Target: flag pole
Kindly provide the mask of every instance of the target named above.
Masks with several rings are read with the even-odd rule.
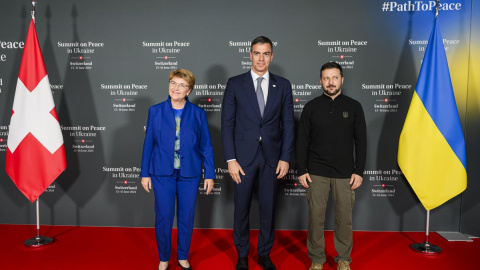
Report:
[[[27,240],[24,243],[25,246],[34,248],[41,247],[51,244],[53,242],[53,238],[41,236],[40,233],[40,221],[39,204],[39,200],[37,197],[36,203],[36,207],[37,233],[35,237]]]
[[[413,250],[418,252],[421,253],[429,255],[433,255],[441,253],[442,249],[438,246],[434,245],[429,242],[429,232],[430,216],[430,212],[428,209],[427,211],[426,232],[425,237],[425,241],[422,243],[415,243],[410,246]]]
[[[36,248],[37,247],[42,247],[52,243],[53,242],[53,238],[41,236],[40,233],[40,219],[39,204],[39,200],[37,197],[36,202],[36,211],[37,233],[35,237],[27,240],[24,243],[25,246],[30,247]],[[35,0],[31,0],[32,8],[31,15],[34,22],[35,22],[35,7],[37,3],[37,1]]]
[[[32,9],[31,14],[32,18],[34,21],[35,23],[35,7],[37,3],[37,2],[36,0],[32,0],[30,1],[32,5]]]
[[[430,215],[430,210],[427,210],[426,227],[425,241],[422,243],[415,243],[410,246],[412,249],[418,252],[429,255],[433,255],[441,253],[442,249],[438,246],[434,245],[429,242],[429,235]],[[437,19],[439,10],[439,0],[436,0],[435,20]]]

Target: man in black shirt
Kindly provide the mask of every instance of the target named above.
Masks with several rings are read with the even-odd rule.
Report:
[[[366,124],[362,107],[359,102],[342,94],[342,85],[344,80],[342,68],[338,63],[328,62],[322,66],[320,73],[322,86],[324,94],[308,102],[305,106],[300,119],[296,146],[297,156],[297,168],[299,181],[306,189],[309,208],[309,219],[307,245],[308,254],[312,261],[311,270],[321,269],[326,260],[324,238],[323,234],[326,208],[329,194],[331,189],[334,203],[335,217],[334,240],[335,248],[338,254],[335,258],[338,270],[348,270],[351,262],[352,240],[352,213],[355,196],[354,190],[362,184],[366,158]]]

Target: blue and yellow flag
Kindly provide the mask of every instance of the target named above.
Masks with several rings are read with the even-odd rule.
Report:
[[[441,34],[438,28],[438,19],[435,19],[434,24],[425,53],[423,61],[406,119],[400,136],[398,154],[398,163],[405,176],[426,210],[430,210],[442,204],[465,190],[467,182],[465,144],[452,85],[445,51]]]

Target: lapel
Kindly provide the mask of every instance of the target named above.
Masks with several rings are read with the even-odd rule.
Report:
[[[186,124],[184,123],[190,118],[186,116],[190,111],[189,109],[191,105],[188,99],[188,97],[186,97],[186,102],[184,106],[181,118],[180,126],[180,130],[183,130],[183,126],[185,125],[188,125],[188,123]],[[174,120],[175,124],[175,128],[176,126],[176,122]],[[173,111],[173,108],[172,109]]]
[[[164,124],[168,125],[169,129],[172,130],[170,129],[176,130],[175,114],[171,102],[170,97],[168,97],[166,102],[164,104],[163,108],[163,112],[164,116],[160,119],[159,120]],[[192,104],[189,104],[188,96],[184,107],[183,109],[182,118],[182,119],[180,123],[180,128],[182,128],[184,121],[186,118],[186,112],[190,110],[186,109]]]
[[[271,110],[271,109],[275,103],[275,100],[277,96],[278,92],[278,87],[276,77],[270,71],[269,74],[269,83],[267,100],[264,112],[264,119],[266,118]]]
[[[248,101],[248,103],[252,105],[252,108],[256,115],[257,115],[258,119],[262,119],[256,95],[252,77],[250,71],[246,72],[244,78],[243,84],[244,82],[243,88]],[[264,114],[265,116],[265,112],[264,110]]]

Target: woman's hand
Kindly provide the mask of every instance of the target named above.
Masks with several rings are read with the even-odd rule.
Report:
[[[208,191],[206,193],[208,196],[209,194],[212,190],[214,186],[214,180],[212,179],[205,179],[204,182],[204,190]]]
[[[150,193],[151,188],[152,190],[151,178],[149,177],[142,177],[141,182],[141,183],[143,187],[147,193]]]

